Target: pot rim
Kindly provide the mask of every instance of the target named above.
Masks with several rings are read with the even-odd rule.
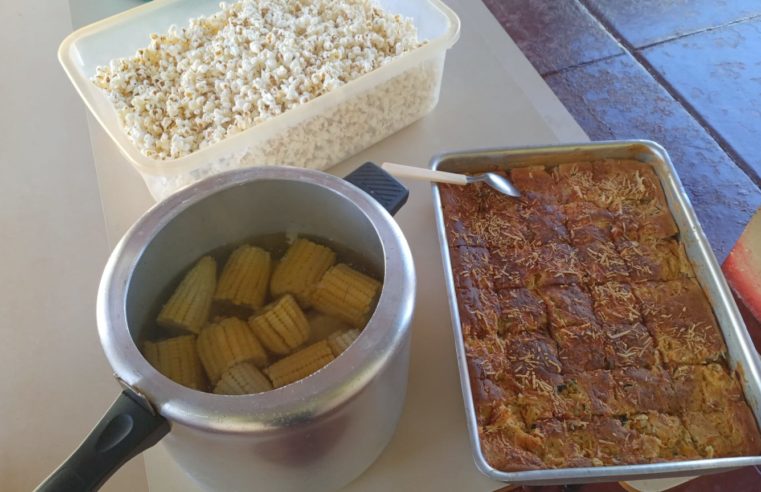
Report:
[[[280,428],[311,420],[340,406],[366,387],[387,364],[392,354],[398,350],[408,333],[414,307],[415,277],[412,255],[402,231],[388,212],[369,195],[345,180],[323,172],[299,168],[273,166],[232,170],[209,177],[185,188],[152,207],[128,231],[110,255],[100,282],[97,301],[97,325],[101,344],[117,379],[139,395],[144,396],[155,410],[170,421],[198,429],[227,433],[246,433]],[[126,313],[126,302],[132,275],[144,251],[161,230],[189,207],[225,190],[258,181],[281,180],[308,183],[328,190],[358,208],[374,227],[384,253],[384,282],[376,309],[360,336],[346,351],[321,370],[295,383],[264,393],[236,396],[211,394],[184,387],[163,376],[142,356],[129,330]]]

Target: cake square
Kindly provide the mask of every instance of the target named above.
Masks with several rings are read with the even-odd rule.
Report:
[[[592,162],[572,162],[558,165],[552,170],[552,174],[556,182],[561,203],[570,203],[594,200],[598,189],[595,183],[594,174],[594,167]]]
[[[632,289],[628,284],[616,282],[611,282],[603,284],[590,286],[590,291],[593,301],[593,305],[594,313],[599,320],[606,324],[629,324],[641,322],[642,318],[639,306],[639,302],[635,296]]]
[[[706,458],[710,458],[722,456],[756,456],[761,454],[761,437],[755,419],[748,406],[743,402],[730,402],[721,412],[688,412],[683,415],[683,421],[692,438],[699,453]]]
[[[626,413],[628,406],[618,400],[617,386],[609,370],[594,370],[564,376],[564,382],[556,389],[562,402],[560,417],[567,418],[588,418],[592,416],[607,416],[622,415]]]
[[[617,251],[613,243],[609,242],[592,242],[581,245],[577,247],[578,257],[584,275],[584,279],[587,284],[592,285],[601,284],[609,282],[624,282],[628,280],[629,276],[628,269],[623,259]]]
[[[678,401],[685,412],[713,412],[723,410],[729,402],[744,402],[742,390],[737,382],[722,365],[713,363],[705,365],[683,365],[675,368],[672,372],[672,379]]]
[[[513,248],[501,248],[492,250],[490,255],[492,263],[491,277],[494,286],[497,290],[512,289],[525,287],[529,284],[530,274],[537,260],[534,253],[527,249]]]
[[[552,176],[546,172],[544,166],[531,166],[514,168],[510,170],[510,179],[517,189],[521,191],[522,197],[529,200],[538,200],[548,204],[559,204],[560,196],[558,192],[558,188]]]
[[[644,204],[620,204],[618,209],[614,211],[615,218],[611,231],[614,238],[636,241],[642,241],[652,238],[664,239],[676,236],[679,231],[670,211],[668,208],[662,208],[655,200]]]
[[[690,435],[678,417],[656,412],[649,412],[633,415],[626,421],[625,426],[644,436],[651,436],[656,438],[656,457],[662,460],[673,460],[696,459],[700,457],[693,444]]]
[[[467,337],[483,337],[497,332],[499,324],[498,305],[498,298],[491,281],[489,252],[484,248],[476,248],[462,246],[452,249],[453,275],[456,295],[458,300],[458,310],[463,334]]]
[[[641,241],[617,240],[616,246],[620,255],[628,266],[630,278],[633,282],[652,281],[666,281],[678,279],[694,275],[692,268],[681,245],[676,241],[669,239],[658,239],[651,238]]]
[[[527,201],[521,211],[521,216],[524,222],[532,242],[536,244],[545,244],[553,242],[568,242],[569,238],[568,232],[565,225],[566,219],[565,215],[561,207],[536,201]]]
[[[547,307],[548,319],[551,326],[555,329],[576,325],[589,325],[597,323],[593,312],[591,296],[577,284],[571,284],[569,285],[552,285],[538,289],[538,293],[543,299]]]
[[[657,446],[653,437],[639,435],[636,431],[624,426],[619,419],[607,417],[594,417],[589,420],[570,420],[565,422],[568,431],[567,438],[579,448],[583,456],[591,460],[594,465],[621,465],[639,462],[648,462],[655,456]]]
[[[624,367],[631,366],[649,368],[658,364],[658,353],[655,346],[656,344],[645,326],[640,323],[628,324],[605,325],[603,328],[613,353],[613,365],[616,367]]]
[[[662,207],[666,209],[666,202],[660,182],[652,167],[644,163],[632,160],[608,160],[595,163],[594,174],[601,198],[601,204],[610,210],[618,209],[622,204],[640,204],[654,201]]]
[[[701,364],[718,361],[724,359],[726,355],[726,349],[721,333],[713,320],[707,320],[701,321],[685,322],[684,320],[668,321],[653,323],[648,322],[647,325],[656,340],[657,346],[665,362],[671,365],[686,364]]]
[[[558,345],[558,355],[563,368],[563,374],[569,374],[590,371],[598,369],[610,369],[614,366],[615,355],[613,350],[600,326],[594,323],[561,327],[550,325],[550,330]]]
[[[464,216],[475,216],[479,214],[484,200],[484,193],[486,186],[482,183],[464,186],[451,184],[438,184],[442,208],[444,213],[444,217],[455,216],[459,217]]]
[[[554,342],[546,336],[536,333],[527,333],[512,337],[505,341],[505,355],[507,370],[507,375],[502,384],[503,388],[515,395],[514,401],[520,408],[524,421],[528,426],[539,420],[553,417],[557,412],[557,406],[559,402],[556,387],[562,383],[561,368]]]
[[[482,452],[486,460],[492,467],[504,471],[526,470],[542,468],[544,463],[541,458],[526,448],[533,447],[541,451],[542,445],[541,439],[528,433],[522,429],[513,426],[503,427],[490,427],[479,427],[479,436]]]
[[[627,407],[627,415],[651,411],[672,414],[678,409],[677,403],[669,374],[663,369],[656,367],[649,369],[634,367],[625,367],[611,371],[616,383],[619,401],[624,402]]]
[[[478,236],[482,238],[486,246],[492,250],[498,250],[518,248],[522,248],[529,244],[531,236],[527,228],[526,222],[520,214],[506,211],[490,211],[483,212],[476,222],[474,227],[474,231]]]
[[[634,286],[635,295],[639,298],[646,326],[656,340],[657,346],[665,361],[671,364],[699,364],[720,360],[725,356],[726,350],[722,336],[716,323],[710,306],[700,286],[691,279],[667,282],[642,283]]]
[[[581,201],[569,203],[563,206],[563,210],[566,217],[566,224],[570,237],[571,243],[575,246],[601,241],[612,241],[612,230],[614,223],[613,214],[607,210],[589,202]]]
[[[477,216],[466,214],[451,214],[445,216],[444,220],[446,233],[450,247],[466,246],[471,247],[486,247],[487,243],[486,238],[479,230],[479,225],[477,221]]]
[[[498,292],[500,319],[500,334],[504,336],[509,335],[516,335],[524,332],[533,331],[547,332],[547,319],[546,306],[540,296],[528,289],[519,288],[517,289],[505,289]]]
[[[528,265],[530,265],[527,276],[527,287],[539,287],[551,285],[560,285],[578,283],[582,281],[582,272],[576,250],[566,243],[549,243],[533,250],[529,257]]]
[[[644,319],[648,324],[652,323],[681,320],[687,321],[704,321],[713,318],[713,311],[699,284],[691,279],[663,282],[649,282],[632,285],[634,294],[638,298]]]
[[[553,468],[564,467],[576,467],[602,465],[601,461],[595,462],[587,456],[582,448],[571,438],[574,426],[568,422],[555,419],[549,419],[538,423],[532,433],[541,437],[542,443],[542,458],[545,466]],[[583,421],[576,421],[575,424],[580,426]]]

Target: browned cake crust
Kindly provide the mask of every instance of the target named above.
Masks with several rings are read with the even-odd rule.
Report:
[[[561,327],[550,325],[550,330],[558,345],[558,354],[565,374],[569,374],[602,369],[608,369],[613,366],[614,356],[613,349],[601,327],[594,323]]]
[[[521,288],[529,286],[530,267],[535,263],[534,254],[528,247],[512,249],[508,248],[492,250],[491,255],[492,267],[491,274],[495,288],[499,290]]]
[[[610,282],[627,282],[629,279],[629,271],[624,260],[618,252],[615,246],[612,242],[596,241],[577,246],[578,255],[577,256],[580,262],[584,280],[586,284],[591,285],[603,284]]]
[[[482,453],[491,466],[506,471],[528,469],[629,464],[761,453],[761,436],[736,379],[726,368],[726,348],[711,308],[693,273],[657,177],[649,166],[633,161],[601,161],[513,169],[509,176],[524,193],[523,201],[509,199],[483,186],[440,187],[470,381]]]
[[[513,184],[521,191],[523,196],[530,200],[554,205],[561,204],[561,200],[555,190],[556,186],[555,181],[551,175],[545,170],[544,166],[532,166],[513,169],[510,172],[510,178]]]
[[[725,358],[726,348],[710,306],[700,286],[692,279],[667,282],[645,283],[634,286],[635,294],[640,300],[645,323],[655,339],[659,349],[668,364],[699,364],[718,361]]]
[[[677,235],[679,231],[667,207],[654,202],[642,204],[621,204],[613,213],[615,219],[611,231],[612,236],[618,239],[625,239],[635,241],[645,241],[649,238],[663,239],[672,237]]]
[[[629,267],[629,275],[632,282],[655,281],[668,281],[693,276],[692,269],[680,243],[672,239],[663,239],[649,238],[641,241],[617,240],[616,246],[621,257]]]
[[[575,162],[556,166],[552,171],[556,186],[555,192],[560,197],[559,201],[565,204],[579,202],[586,202],[590,203],[597,195],[597,188],[594,176],[594,164],[591,162]]]
[[[563,242],[569,242],[569,235],[566,226],[566,217],[561,207],[534,200],[527,202],[520,212],[522,221],[526,228],[527,234],[532,242],[536,244],[543,244]]]
[[[654,340],[644,325],[639,323],[625,324],[604,325],[603,330],[613,351],[613,367],[636,367],[651,368],[659,364],[659,357]]]
[[[685,426],[692,437],[698,452],[705,457],[741,456],[749,456],[761,454],[761,441],[756,422],[746,402],[728,402],[722,411],[712,412],[686,412],[683,416]]]
[[[563,205],[563,211],[567,218],[567,227],[572,245],[577,246],[594,242],[610,242],[613,238],[612,231],[615,225],[614,216],[611,212],[605,209],[591,203],[583,202],[574,202]]]
[[[595,285],[590,288],[590,292],[594,303],[594,315],[602,322],[608,324],[634,323],[641,322],[642,318],[639,306],[639,302],[635,296],[631,287],[627,283],[611,282],[610,283]]]
[[[516,289],[505,289],[498,292],[500,321],[499,322],[499,334],[505,336],[513,336],[532,331],[546,332],[548,326],[546,305],[538,294],[528,289],[520,288]]]
[[[652,436],[656,439],[657,451],[657,457],[665,461],[688,459],[695,459],[700,457],[694,446],[693,441],[679,417],[656,412],[648,412],[633,415],[627,419],[626,426],[642,435]]]
[[[688,412],[714,412],[723,410],[728,402],[743,402],[742,390],[737,382],[722,365],[713,363],[705,365],[685,365],[676,367],[672,372],[672,378],[676,394],[683,411]]]
[[[613,378],[613,374],[608,370],[597,370],[568,375],[564,379],[563,384],[558,387],[558,391],[561,402],[561,412],[557,417],[564,418],[587,419],[593,416],[606,416],[625,415],[627,410],[626,404],[617,388],[616,382]]]
[[[571,284],[567,285],[551,285],[537,290],[544,300],[547,307],[548,317],[550,324],[558,328],[575,325],[588,325],[594,323],[596,320],[593,313],[591,298],[587,292],[577,284]]]

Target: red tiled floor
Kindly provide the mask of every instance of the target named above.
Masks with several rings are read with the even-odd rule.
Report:
[[[722,139],[748,166],[747,173],[755,178],[756,183],[761,183],[761,156],[758,145],[761,134],[761,18],[744,22],[689,36],[641,51],[645,58]],[[761,8],[761,0],[756,1]]]
[[[575,118],[593,140],[640,138],[652,139],[662,144],[668,151],[690,198],[705,232],[719,261],[723,260],[743,230],[753,213],[761,204],[761,192],[722,150],[705,130],[628,54],[573,68],[548,77],[546,81]]]
[[[761,136],[761,0],[483,0],[592,139],[650,138],[667,148],[719,261],[723,261],[761,201],[761,159],[753,151],[753,143]],[[705,476],[675,488],[673,492],[761,491],[761,472],[754,466]],[[514,490],[550,492],[607,492],[624,490],[614,483],[547,487],[519,487]],[[761,344],[761,324],[743,314],[756,347]],[[621,41],[624,54],[614,55],[608,37],[601,28]],[[571,45],[581,53],[568,52]]]
[[[506,27],[512,38],[527,56],[540,74],[550,73],[572,66],[623,53],[622,49],[617,43],[587,11],[574,1],[562,0],[485,0],[485,3],[502,25]]]
[[[757,0],[581,0],[615,28],[628,43],[638,48],[668,39],[722,25],[752,16],[761,15],[761,1]]]

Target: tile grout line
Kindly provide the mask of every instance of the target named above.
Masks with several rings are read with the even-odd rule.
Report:
[[[640,51],[654,47],[679,39],[684,38],[733,26],[747,22],[757,20],[761,18],[761,14],[753,15],[722,24],[717,26],[713,26],[664,38],[639,47],[634,49]]]
[[[621,56],[625,54],[625,52],[621,52],[611,55],[605,56],[591,60],[578,63],[568,66],[548,71],[545,73],[540,73],[541,77],[544,78],[557,75],[562,74],[571,70],[584,67],[598,62],[612,59]]]
[[[615,40],[624,49],[625,53],[633,57],[655,80],[671,97],[675,99],[696,122],[702,127],[721,149],[756,186],[761,190],[761,177],[756,172],[732,147],[689,102],[684,99],[679,93],[641,54],[638,49],[629,43],[616,28],[607,21],[598,10],[588,4],[589,0],[577,0],[580,6],[588,12]],[[694,34],[700,33],[696,32],[683,36],[675,37],[669,40],[664,40],[663,43]],[[744,21],[761,16],[755,16],[743,19]],[[727,25],[736,24],[736,22]],[[723,26],[713,28],[717,29]]]

